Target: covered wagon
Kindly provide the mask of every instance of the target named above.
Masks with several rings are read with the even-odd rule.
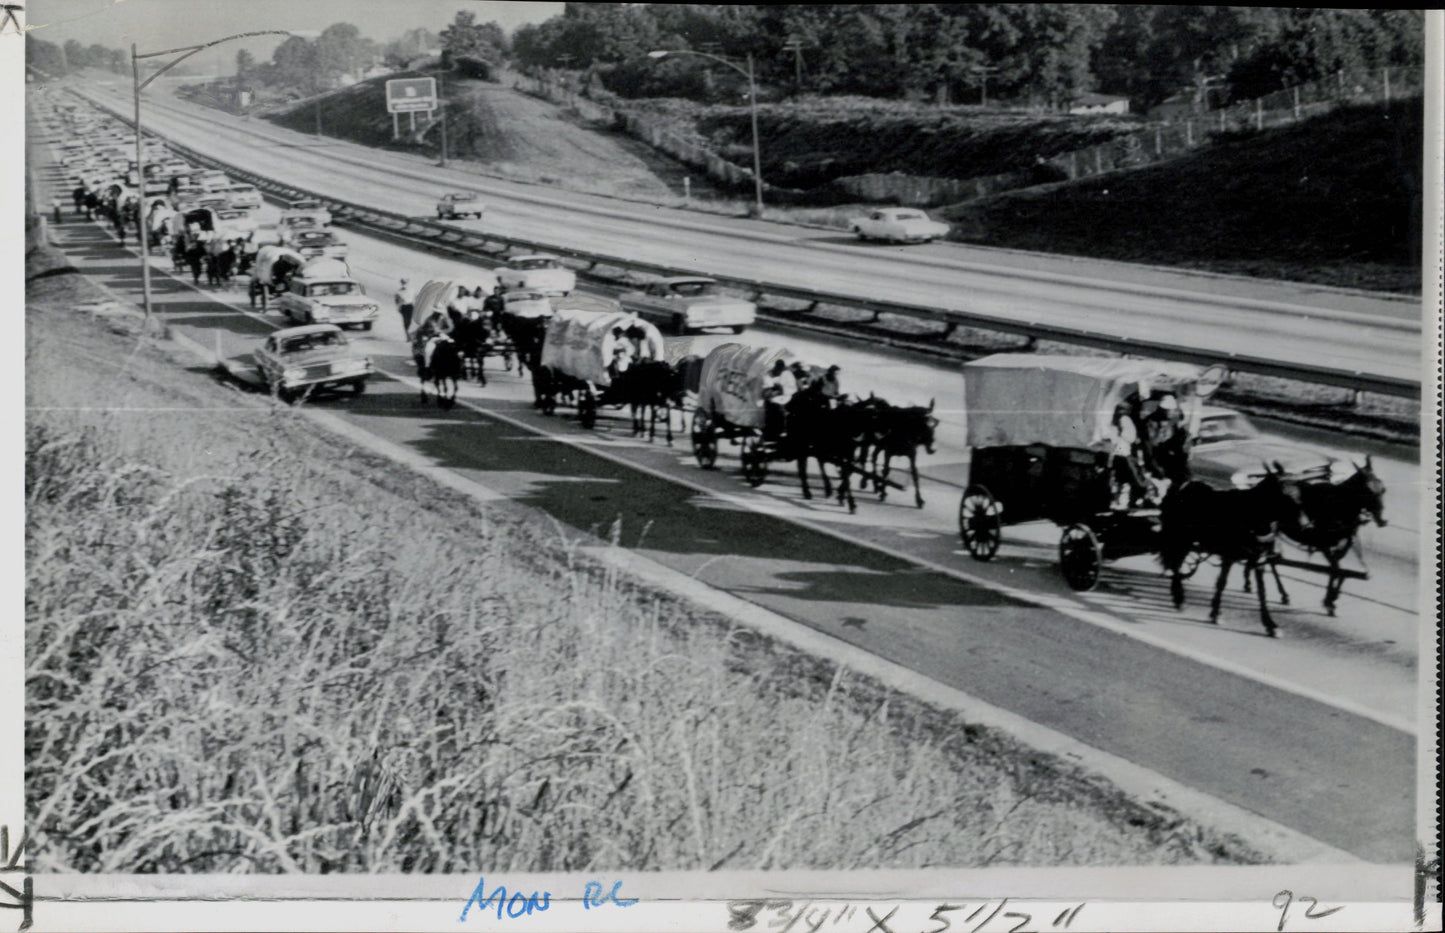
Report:
[[[1064,528],[1059,559],[1066,581],[1077,590],[1093,587],[1102,561],[1152,551],[1158,529],[1158,494],[1167,479],[1145,481],[1131,462],[1144,444],[1141,422],[1158,414],[1171,420],[1180,457],[1188,457],[1185,439],[1197,433],[1202,402],[1222,381],[1223,368],[1146,360],[1024,354],[997,354],[963,365],[966,440],[970,450],[969,482],[959,506],[959,524],[963,543],[975,559],[989,560],[999,548],[1002,526],[1046,519]],[[1141,489],[1128,489],[1130,476],[1140,477]],[[1157,452],[1161,463],[1167,454],[1162,445]]]
[[[637,361],[665,359],[664,340],[655,326],[626,312],[561,308],[548,321],[539,362],[532,375],[539,406],[547,414],[554,412],[559,398],[575,399],[580,422],[587,428],[595,424],[598,405],[598,391],[609,387],[620,370]]]

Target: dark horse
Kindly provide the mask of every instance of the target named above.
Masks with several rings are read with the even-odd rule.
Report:
[[[837,500],[840,505],[846,503],[851,513],[857,511],[850,478],[857,469],[856,455],[870,422],[858,405],[845,402],[832,406],[821,393],[806,390],[796,394],[788,407],[787,443],[790,455],[795,456],[804,499],[812,499],[807,473],[807,461],[810,457],[817,460],[826,498],[833,495],[825,464],[833,464],[839,471]]]
[[[413,343],[413,355],[417,366],[422,404],[427,401],[426,385],[430,382],[435,386],[439,407],[446,410],[454,406],[459,389],[459,381],[463,375],[463,364],[460,350],[457,344],[447,336],[439,338],[432,351],[430,365],[425,364],[425,345],[428,337],[420,334],[420,338]]]
[[[671,408],[682,406],[683,384],[678,372],[668,363],[658,360],[642,360],[632,364],[615,378],[599,399],[599,405],[625,405],[630,407],[632,418],[632,432],[635,437],[646,431],[650,442],[655,439],[659,417],[666,426],[666,440],[670,446],[673,442],[673,432],[671,426]]]
[[[1388,523],[1383,514],[1385,485],[1373,472],[1371,457],[1367,456],[1364,465],[1354,464],[1356,472],[1339,484],[1320,482],[1295,483],[1300,499],[1300,513],[1279,526],[1281,535],[1308,551],[1321,553],[1329,564],[1329,571],[1323,604],[1329,615],[1334,617],[1336,604],[1345,579],[1340,570],[1341,561],[1354,542],[1358,529],[1372,520],[1382,528]],[[1272,574],[1282,603],[1288,605],[1289,599],[1282,585],[1272,553],[1264,559]]]
[[[1279,528],[1299,519],[1299,490],[1283,483],[1284,470],[1276,463],[1254,487],[1242,490],[1218,490],[1196,480],[1171,489],[1160,506],[1160,560],[1171,576],[1171,595],[1177,609],[1184,603],[1183,568],[1192,554],[1217,555],[1222,563],[1211,604],[1209,622],[1217,624],[1222,596],[1231,567],[1237,562],[1254,571],[1259,589],[1260,618],[1269,637],[1275,637],[1277,628],[1270,616],[1263,593],[1263,562],[1273,550]]]
[[[919,509],[925,504],[920,491],[917,464],[918,449],[922,447],[930,454],[935,453],[934,442],[938,420],[933,415],[934,403],[931,399],[929,406],[894,407],[889,405],[883,409],[883,414],[875,420],[872,441],[873,471],[876,477],[875,486],[880,502],[886,499],[889,473],[892,458],[898,456],[908,458],[916,505]],[[881,472],[877,465],[880,457],[882,461]]]

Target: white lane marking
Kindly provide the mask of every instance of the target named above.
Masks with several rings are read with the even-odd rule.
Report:
[[[1139,629],[1135,623],[1128,623],[1061,597],[1024,590],[971,574],[881,543],[861,541],[846,532],[784,510],[783,503],[770,496],[762,497],[777,507],[767,507],[756,498],[746,498],[730,492],[715,490],[688,478],[627,459],[582,436],[573,437],[535,427],[499,411],[486,408],[469,399],[458,397],[458,405],[559,443],[602,457],[615,463],[691,489],[743,509],[777,518],[853,545],[861,545],[901,561],[920,566],[1025,603],[1042,607],[1212,668],[1370,720],[1409,735],[1417,735],[1414,722],[1305,685],[1271,677],[1236,662],[1172,643],[1166,638]],[[414,376],[383,368],[378,360],[376,370],[411,388],[420,389],[420,382]],[[177,278],[197,292],[225,305],[219,298]],[[234,306],[258,320],[266,319],[246,309]],[[208,358],[214,354],[202,352]]]

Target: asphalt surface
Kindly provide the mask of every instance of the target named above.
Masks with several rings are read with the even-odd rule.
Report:
[[[684,483],[664,480],[615,461],[625,453],[651,469],[677,453],[628,438],[616,424],[591,436],[516,399],[488,403],[500,418],[463,407],[444,413],[421,403],[412,387],[382,378],[363,397],[314,403],[369,432],[416,451],[436,463],[554,517],[569,533],[610,539],[676,570],[1113,754],[1372,861],[1407,861],[1413,853],[1414,736],[1314,700],[1222,671],[1048,609],[880,552],[865,543],[810,529],[738,504],[738,479],[729,473],[695,471]],[[217,303],[163,274],[154,279],[156,313],[168,324],[207,347],[221,331],[234,347],[256,343],[271,327]],[[124,294],[136,295],[139,275],[133,255],[92,224],[63,223],[53,236],[81,270]],[[578,439],[607,450],[607,458],[565,441]]]

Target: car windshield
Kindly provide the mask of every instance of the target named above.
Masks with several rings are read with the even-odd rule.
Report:
[[[546,300],[546,296],[538,292],[513,292],[505,295],[505,300],[507,305],[527,303]]]
[[[893,214],[893,219],[902,221],[915,220],[928,220],[927,216],[923,213],[918,211],[898,211]]]
[[[350,282],[332,282],[330,283],[315,283],[308,289],[308,293],[314,296],[329,296],[358,294],[358,284]]]
[[[1232,413],[1212,414],[1203,418],[1200,425],[1198,438],[1200,443],[1209,443],[1251,439],[1259,436],[1259,431],[1242,414]]]
[[[453,201],[460,202],[469,202],[478,200],[476,195],[462,194],[451,195]]]
[[[532,258],[519,260],[515,262],[515,268],[522,270],[538,270],[543,269],[556,268],[557,264],[553,260],[545,258]]]
[[[670,284],[671,293],[686,297],[711,296],[722,294],[716,282],[706,281],[685,281]]]
[[[345,339],[339,332],[325,332],[291,337],[282,342],[282,353],[293,353],[304,352],[323,347],[338,347],[347,345]]]

